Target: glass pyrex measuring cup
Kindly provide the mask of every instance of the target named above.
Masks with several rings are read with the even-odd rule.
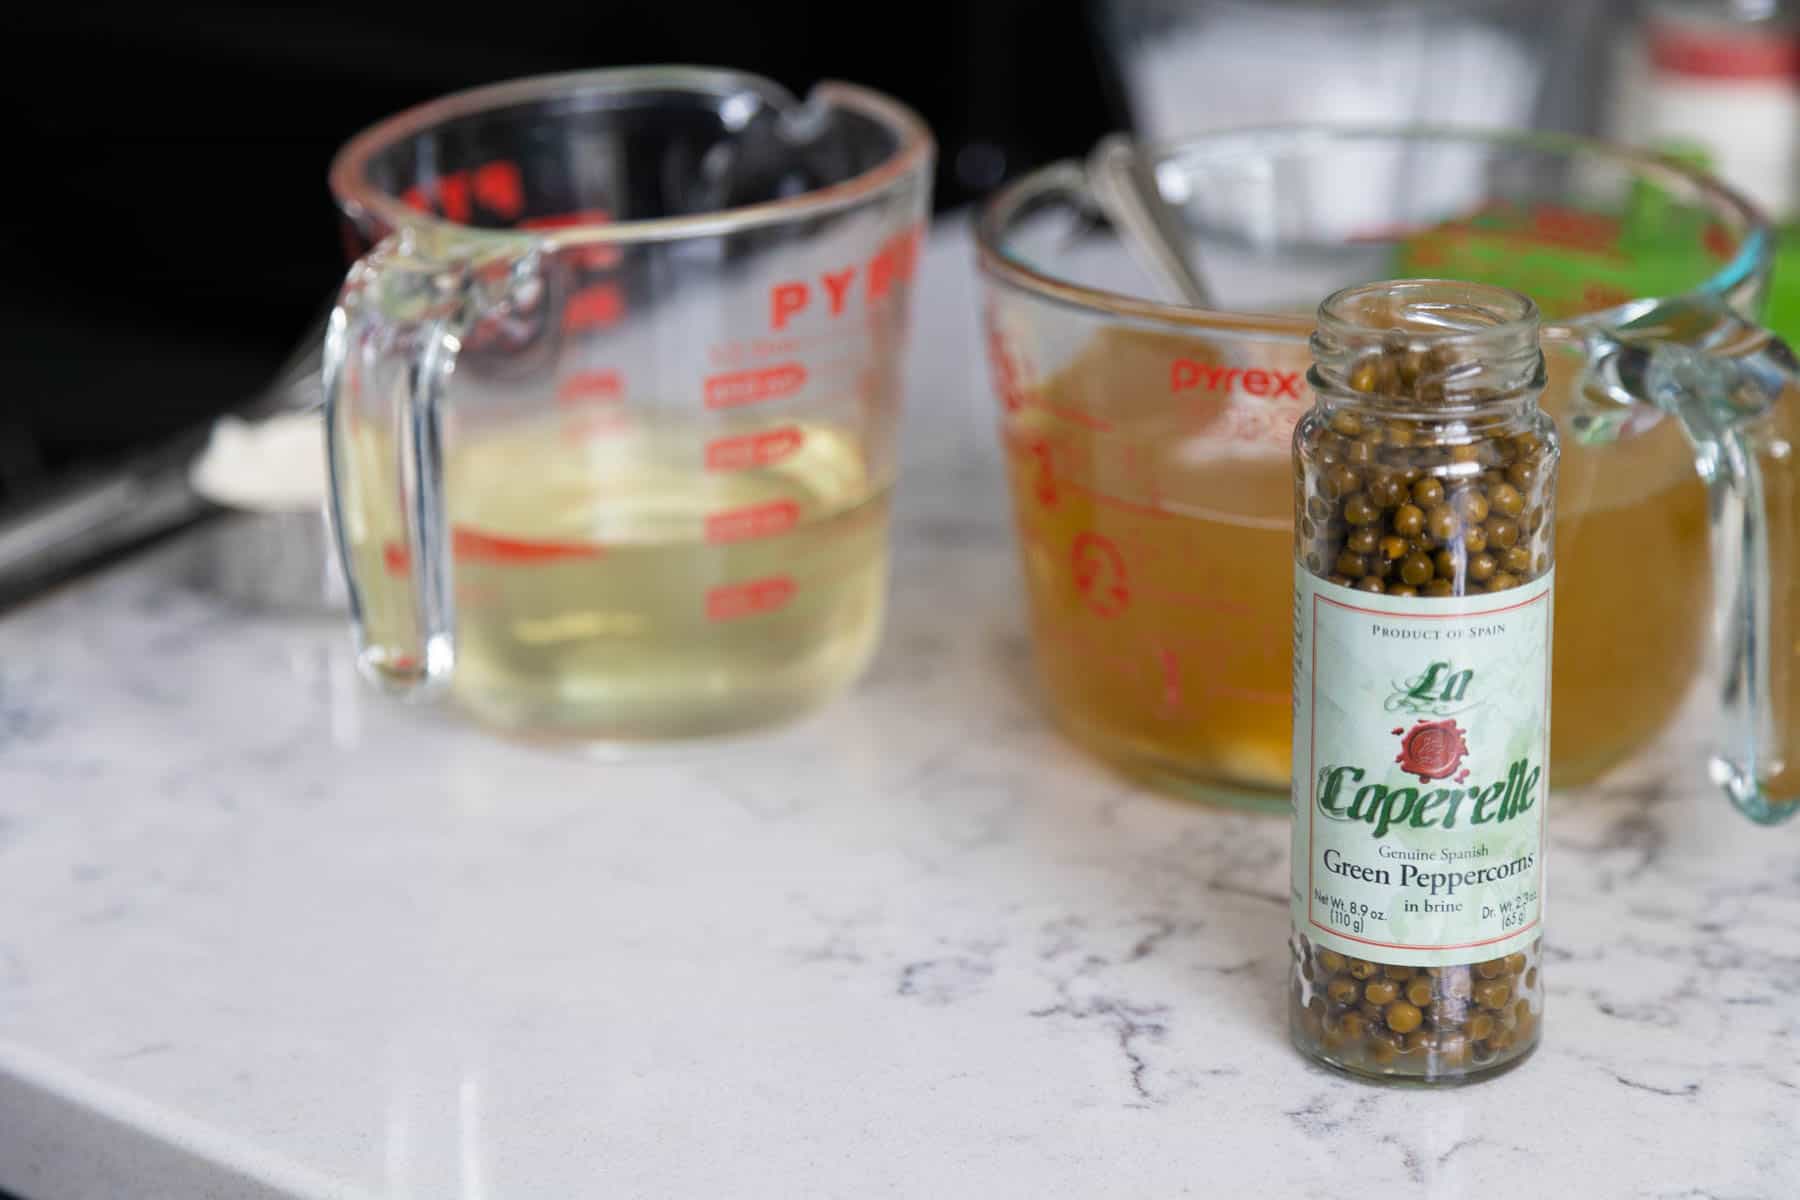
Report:
[[[484,723],[521,734],[595,741],[709,733],[758,725],[810,706],[861,670],[880,632],[906,309],[928,197],[932,144],[923,123],[899,104],[863,88],[824,83],[802,104],[767,80],[724,70],[654,67],[536,78],[452,95],[387,119],[345,145],[330,173],[354,248],[368,250],[350,271],[327,329],[324,371],[334,517],[364,674],[402,695],[450,687],[462,707]]]
[[[988,341],[1041,676],[1058,719],[1080,740],[1126,768],[1217,799],[1279,809],[1288,774],[1292,532],[1291,427],[1312,402],[1305,380],[1312,303],[1340,286],[1383,277],[1438,276],[1501,284],[1531,294],[1545,315],[1546,404],[1566,434],[1559,498],[1552,755],[1556,784],[1586,781],[1643,747],[1667,726],[1711,661],[1721,734],[1711,771],[1740,809],[1762,821],[1790,814],[1800,790],[1797,615],[1800,563],[1793,464],[1792,356],[1749,320],[1765,293],[1772,241],[1762,220],[1735,195],[1677,164],[1576,138],[1504,133],[1289,128],[1208,135],[1150,152],[1155,188],[1184,232],[1186,254],[1214,303],[1208,310],[1163,303],[1101,220],[1083,168],[1061,163],[1021,180],[993,199],[978,225]],[[1351,466],[1378,471],[1379,451]]]

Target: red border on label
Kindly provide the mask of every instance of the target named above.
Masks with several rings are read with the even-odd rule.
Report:
[[[1531,923],[1496,937],[1470,942],[1433,945],[1416,945],[1380,941],[1343,932],[1317,921],[1313,910],[1317,800],[1316,725],[1317,701],[1317,632],[1320,601],[1347,611],[1399,619],[1456,619],[1489,616],[1515,611],[1549,599],[1553,590],[1547,587],[1537,595],[1514,604],[1496,608],[1454,613],[1425,613],[1369,608],[1338,601],[1317,592],[1313,593],[1309,711],[1308,877],[1306,901],[1308,925],[1328,934],[1361,944],[1396,950],[1424,952],[1478,948],[1515,938],[1541,925],[1546,900],[1543,879],[1545,824],[1540,818],[1540,844],[1538,860],[1539,910]],[[1547,736],[1549,713],[1549,665],[1552,646],[1552,622],[1546,620],[1545,637],[1546,669],[1546,692],[1544,715]],[[1548,781],[1546,777],[1545,793],[1548,798]]]

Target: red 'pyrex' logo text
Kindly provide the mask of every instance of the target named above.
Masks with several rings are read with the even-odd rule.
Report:
[[[1225,393],[1235,386],[1248,395],[1274,397],[1289,396],[1300,400],[1299,373],[1254,368],[1222,367],[1182,358],[1172,361],[1170,375],[1170,390],[1172,394],[1197,388]]]
[[[832,317],[843,315],[860,277],[863,303],[872,303],[887,294],[896,283],[910,280],[915,270],[921,231],[915,227],[889,240],[864,265],[850,264],[839,270],[821,273],[816,280],[794,280],[779,282],[771,287],[769,297],[770,328],[781,331],[794,318],[822,299]]]

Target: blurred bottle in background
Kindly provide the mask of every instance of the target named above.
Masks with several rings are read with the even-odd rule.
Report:
[[[1714,173],[1758,205],[1779,226],[1779,246],[1767,318],[1769,325],[1791,341],[1800,333],[1800,80],[1800,24],[1793,3],[1776,0],[1649,0],[1613,48],[1613,87],[1607,111],[1607,134],[1617,140],[1674,154]]]
[[[1415,124],[1592,132],[1606,92],[1593,66],[1606,60],[1596,41],[1606,7],[1600,0],[1098,0],[1097,16],[1113,58],[1113,72],[1140,138],[1164,142],[1203,132],[1294,123],[1395,126]],[[1486,194],[1483,157],[1452,146],[1436,146],[1362,160],[1364,169],[1332,179],[1329,227],[1345,239],[1372,233],[1397,215],[1421,221],[1478,204]],[[1296,177],[1283,195],[1321,194],[1310,182]]]
[[[1322,120],[1348,124],[1428,123],[1587,131],[1601,100],[1591,68],[1605,5],[1595,0],[1101,0],[1101,18],[1139,134],[1155,140],[1233,127]]]

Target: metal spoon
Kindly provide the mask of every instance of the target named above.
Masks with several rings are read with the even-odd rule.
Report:
[[[1177,300],[1202,309],[1213,307],[1209,288],[1184,251],[1185,233],[1177,216],[1158,188],[1151,159],[1128,134],[1116,133],[1102,138],[1087,157],[1086,174],[1089,189],[1139,265],[1165,286]]]

